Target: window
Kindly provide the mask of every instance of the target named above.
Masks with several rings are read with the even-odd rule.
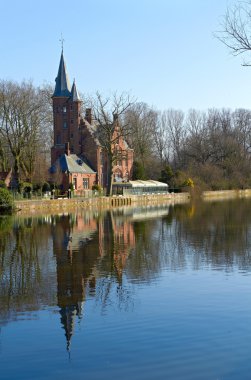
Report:
[[[85,189],[89,189],[89,179],[85,178],[83,178],[83,188]]]
[[[61,142],[61,136],[59,135],[57,135],[56,140],[56,144],[60,144]]]
[[[66,129],[67,127],[67,122],[65,120],[63,123],[63,128]]]
[[[73,124],[73,119],[71,119],[71,124]]]
[[[63,106],[63,113],[66,113],[67,111],[66,106]]]
[[[116,153],[117,155],[117,165],[120,166],[122,165],[122,149],[120,148],[118,148]]]
[[[73,179],[73,185],[74,189],[77,189],[77,179],[75,176]]]

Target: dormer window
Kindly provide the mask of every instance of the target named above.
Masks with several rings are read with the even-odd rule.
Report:
[[[67,111],[66,106],[63,106],[63,113],[66,113]]]

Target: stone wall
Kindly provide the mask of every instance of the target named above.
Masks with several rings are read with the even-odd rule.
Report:
[[[136,196],[126,197],[121,196],[89,198],[58,199],[30,200],[15,201],[15,205],[18,212],[32,213],[43,212],[49,213],[47,212],[57,213],[64,212],[81,208],[92,209],[103,209],[113,207],[118,207],[130,205],[154,204],[183,202],[189,200],[189,193],[181,193],[177,194],[149,195],[140,196]]]

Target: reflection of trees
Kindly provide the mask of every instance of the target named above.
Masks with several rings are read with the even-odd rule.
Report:
[[[137,282],[151,282],[159,276],[163,269],[176,270],[193,265],[194,269],[209,263],[221,268],[232,267],[235,263],[241,268],[248,268],[250,260],[250,246],[251,202],[246,200],[228,202],[204,203],[197,205],[179,205],[163,208],[157,206],[147,207],[141,209],[125,208],[97,215],[87,211],[80,213],[37,218],[8,217],[0,226],[0,286],[1,319],[14,318],[18,311],[27,311],[38,310],[41,305],[59,305],[60,319],[69,346],[76,320],[83,317],[85,303],[90,298],[95,299],[96,306],[103,311],[110,306],[126,310],[134,306],[133,284]]]
[[[192,255],[193,264],[196,268],[207,263],[211,263],[216,266],[224,268],[233,266],[233,264],[237,264],[240,269],[249,267],[250,263],[250,246],[251,204],[250,200],[244,199],[239,200],[234,200],[218,202],[202,203],[188,206],[181,208],[177,208],[173,210],[173,215],[177,221],[176,228],[179,235],[179,239],[185,239],[186,248],[190,248],[191,252],[196,252],[196,255]],[[190,250],[186,249],[186,255],[188,260],[189,251]]]
[[[135,250],[134,254],[130,256],[126,270],[128,277],[136,281],[149,281],[154,278],[158,274],[161,269],[162,265],[162,258],[159,252],[160,248],[161,238],[161,220],[152,220],[148,221],[134,222],[134,230],[136,243]]]
[[[47,270],[49,260],[44,242],[48,240],[48,231],[45,224],[40,223],[39,228],[32,228],[32,219],[20,219],[16,218],[8,231],[0,230],[1,241],[0,248],[0,292],[1,314],[3,316],[11,312],[15,312],[25,310],[34,310],[38,309],[41,298],[49,304],[51,304],[53,296],[49,286],[48,280],[43,282],[42,279],[48,271]]]

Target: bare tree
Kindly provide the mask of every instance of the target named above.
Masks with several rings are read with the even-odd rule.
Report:
[[[246,159],[250,160],[251,156],[251,112],[250,110],[242,109],[236,109],[232,116],[233,118],[233,123],[236,136],[240,149],[245,159]]]
[[[233,55],[237,56],[251,51],[251,1],[240,1],[228,9],[221,25],[221,30],[215,33],[215,35],[224,45],[228,47]],[[250,63],[244,59],[243,66],[250,66]]]
[[[154,138],[157,126],[158,117],[158,113],[150,107],[145,103],[140,102],[135,104],[126,111],[125,117],[126,125],[130,127],[131,134],[128,137],[131,146],[134,150],[134,157],[135,161],[139,162],[143,169],[145,174],[147,175],[147,168],[149,165],[149,161],[152,161],[155,150]]]
[[[170,141],[168,137],[168,135],[166,114],[164,111],[163,113],[159,112],[158,115],[158,119],[157,126],[154,131],[154,140],[155,148],[157,155],[157,156],[160,161],[161,168],[163,169],[164,165],[168,163],[170,160]]]
[[[96,135],[101,145],[102,149],[105,154],[107,162],[108,180],[107,195],[112,195],[113,173],[113,166],[115,162],[124,158],[124,152],[117,148],[120,139],[125,139],[131,132],[131,130],[125,122],[123,116],[127,110],[131,107],[134,101],[129,95],[125,93],[119,94],[115,93],[110,97],[104,98],[98,91],[95,98],[91,102],[92,108],[94,113],[94,117],[96,121]]]
[[[11,81],[0,81],[0,132],[1,142],[3,142],[12,155],[14,163],[14,172],[17,182],[19,184],[22,170],[27,179],[31,180],[35,169],[35,161],[39,160],[41,147],[44,150],[49,140],[46,136],[50,133],[51,123],[50,117],[51,111],[44,89],[35,88],[31,82],[22,82],[21,84]]]
[[[180,110],[169,109],[163,112],[163,116],[165,119],[166,128],[167,132],[167,138],[169,141],[169,148],[170,160],[172,161],[175,168],[179,168],[182,163],[182,157],[181,153],[183,148],[186,134],[186,130],[184,124],[184,113]]]

